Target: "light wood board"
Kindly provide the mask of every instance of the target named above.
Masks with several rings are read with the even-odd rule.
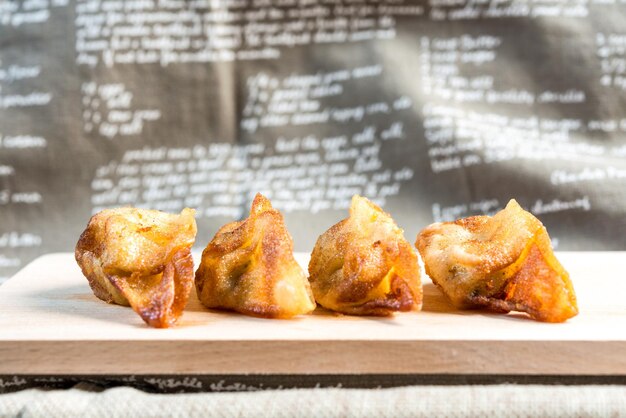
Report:
[[[578,298],[580,314],[562,325],[534,322],[521,314],[494,314],[483,311],[457,311],[428,279],[424,278],[424,306],[422,312],[399,314],[391,318],[355,317],[338,315],[319,309],[314,314],[291,320],[256,319],[233,313],[206,310],[199,304],[194,292],[178,327],[167,329],[151,329],[129,308],[106,304],[94,297],[71,254],[51,254],[37,259],[0,287],[0,374],[389,374],[626,375],[626,252],[557,253],[571,275]],[[298,260],[306,266],[308,254],[297,254]]]

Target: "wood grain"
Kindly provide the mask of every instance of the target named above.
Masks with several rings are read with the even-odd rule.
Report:
[[[626,258],[626,253],[562,253],[558,255],[570,273],[579,299],[580,315],[563,324],[546,324],[533,321],[520,314],[501,315],[480,311],[456,311],[429,281],[425,280],[424,310],[418,313],[400,314],[393,318],[367,318],[336,315],[323,310],[294,320],[272,320],[251,318],[236,314],[205,310],[193,296],[179,327],[163,330],[148,328],[130,308],[105,304],[94,297],[70,254],[53,254],[38,259],[0,287],[0,374],[364,374],[495,374],[562,375],[626,375],[626,282],[617,276]],[[298,255],[299,260],[306,265],[306,255]]]

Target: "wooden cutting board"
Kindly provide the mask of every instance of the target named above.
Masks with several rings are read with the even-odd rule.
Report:
[[[424,280],[424,304],[422,312],[399,314],[392,318],[356,317],[338,315],[319,309],[314,314],[291,320],[256,319],[237,314],[207,310],[200,305],[194,293],[178,327],[169,329],[151,329],[129,308],[106,304],[94,297],[71,254],[51,254],[37,259],[0,287],[0,374],[81,374],[100,375],[123,374],[427,374],[626,375],[626,252],[558,253],[559,258],[570,272],[579,301],[580,314],[562,325],[534,322],[521,314],[494,314],[483,311],[459,311],[454,309],[428,279]],[[306,266],[308,255],[297,254],[298,260]]]

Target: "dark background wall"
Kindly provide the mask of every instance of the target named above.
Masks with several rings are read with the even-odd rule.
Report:
[[[222,223],[245,216],[253,194],[263,192],[285,215],[298,251],[309,251],[320,233],[344,216],[353,193],[369,196],[392,214],[412,242],[420,229],[431,222],[496,212],[513,197],[544,221],[558,250],[626,250],[626,3],[622,0],[533,1],[401,0],[28,0],[0,2],[0,278],[7,278],[32,259],[45,252],[70,251],[92,213],[104,208],[129,204],[172,211],[196,207],[199,226],[198,247],[204,246]]]

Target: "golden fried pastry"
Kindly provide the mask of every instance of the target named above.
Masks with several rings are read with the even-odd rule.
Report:
[[[273,208],[269,200],[258,193],[253,202],[249,218],[242,221],[230,223],[222,227],[203,251],[201,263],[196,273],[196,288],[199,300],[208,308],[231,309],[247,315],[271,318],[287,318],[313,311],[316,306],[305,274],[294,258],[292,239],[286,228],[281,213]]]
[[[193,262],[190,250],[194,242],[197,229],[194,217],[195,211],[191,209],[184,209],[179,216],[158,211],[126,207],[128,208],[106,209],[93,216],[78,242],[75,251],[75,256],[95,295],[104,301],[132,307],[148,325],[159,328],[169,327],[180,317],[189,297],[193,282]]]
[[[422,292],[416,252],[403,236],[403,231],[396,225],[391,216],[364,197],[355,195],[352,199],[349,217],[336,224],[319,237],[313,251],[309,265],[309,278],[316,301],[325,308],[346,314],[387,316],[397,311],[421,310]]]
[[[505,209],[493,216],[475,216],[451,222],[433,224],[421,231],[417,238],[416,245],[424,261],[426,272],[457,308],[484,307],[501,312],[520,311],[528,313],[532,319],[549,322],[562,322],[576,315],[578,311],[574,290],[568,274],[553,254],[548,233],[540,221],[527,211],[523,210],[515,200],[511,200]]]

